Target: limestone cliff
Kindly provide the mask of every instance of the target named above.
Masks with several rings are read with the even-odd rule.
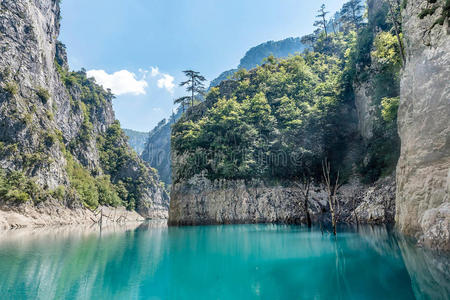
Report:
[[[401,98],[398,118],[399,134],[401,138],[401,155],[397,170],[397,210],[396,221],[401,231],[419,238],[424,245],[450,250],[450,205],[449,201],[450,189],[450,53],[449,2],[442,0],[436,1],[408,0],[403,15],[403,27],[405,38],[407,60],[401,84]]]
[[[169,224],[176,225],[219,224],[250,223],[286,223],[303,224],[307,223],[307,217],[302,190],[293,182],[277,185],[269,184],[256,180],[252,182],[219,180],[212,182],[201,176],[196,176],[187,182],[174,184],[171,193]],[[395,205],[394,199],[395,191],[395,180],[391,176],[371,185],[364,185],[354,181],[343,186],[339,191],[338,196],[341,208],[339,214],[342,223],[378,224],[392,224],[394,219]],[[313,223],[329,222],[327,194],[323,186],[313,186],[310,190],[308,202],[308,211]]]
[[[173,124],[182,116],[182,111],[180,107],[175,115],[174,113],[168,120],[165,119],[159,122],[157,126],[148,134],[141,157],[146,162],[157,170],[162,182],[169,188],[172,182],[171,151],[171,131]]]
[[[69,72],[64,45],[58,42],[60,11],[58,0],[1,0],[0,5],[0,159],[2,189],[0,196],[4,209],[56,200],[64,207],[95,206],[99,204],[124,205],[139,212],[146,217],[163,217],[167,215],[168,197],[159,184],[158,176],[145,166],[135,153],[126,144],[126,138],[116,122],[112,106],[112,95],[99,86],[83,72]]]

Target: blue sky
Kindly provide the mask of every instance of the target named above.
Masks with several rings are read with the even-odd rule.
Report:
[[[184,79],[181,70],[192,69],[202,72],[208,80],[212,80],[223,71],[236,67],[247,50],[266,41],[302,36],[313,31],[314,16],[322,3],[326,4],[327,10],[333,13],[339,9],[346,0],[313,1],[309,0],[62,0],[62,26],[60,40],[67,45],[69,62],[72,69],[78,70],[83,67],[103,85],[112,89],[117,95],[114,104],[116,115],[123,127],[143,131],[149,131],[162,119],[170,115],[173,108],[173,99],[185,94],[177,84]]]

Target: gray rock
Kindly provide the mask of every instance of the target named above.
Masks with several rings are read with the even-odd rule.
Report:
[[[306,224],[307,218],[304,203],[304,197],[300,189],[292,182],[284,185],[272,186],[259,181],[248,182],[219,180],[212,182],[201,176],[196,176],[187,182],[174,184],[171,193],[169,224],[174,225],[217,224],[250,223],[287,223]],[[339,219],[341,223],[380,224],[392,223],[395,209],[395,179],[391,176],[383,179],[371,186],[366,186],[355,181],[342,187],[337,196],[340,204]],[[321,186],[312,186],[308,203],[309,213],[314,224],[323,221],[328,222],[330,217],[326,190]]]
[[[70,190],[70,183],[66,170],[66,161],[63,148],[67,149],[81,165],[95,175],[103,175],[97,138],[104,136],[107,130],[115,121],[111,98],[91,107],[89,118],[93,130],[88,140],[68,147],[70,143],[79,139],[83,135],[82,126],[85,117],[79,106],[72,104],[81,102],[82,91],[76,86],[66,87],[60,78],[55,61],[64,69],[68,71],[67,56],[64,46],[58,41],[60,13],[59,0],[1,0],[0,5],[0,140],[2,144],[0,154],[0,167],[8,171],[22,171],[43,189],[52,190],[62,185]],[[124,180],[129,177],[143,179],[136,187],[141,198],[136,200],[140,207],[147,207],[141,211],[144,217],[167,216],[168,197],[163,187],[159,185],[158,178],[136,155],[128,166],[123,167],[118,173],[126,177],[119,177],[114,180]],[[51,135],[55,137],[59,132],[62,136],[62,141],[46,142],[46,137]],[[65,203],[72,205],[78,199],[64,199]],[[126,145],[126,140],[122,139],[118,147]],[[44,91],[48,93],[48,97],[39,96]]]
[[[449,222],[450,216],[448,207],[449,203],[450,161],[450,51],[450,36],[448,32],[448,17],[443,26],[439,25],[432,26],[441,13],[441,7],[433,15],[420,19],[419,15],[423,9],[427,7],[427,1],[417,0],[408,0],[407,7],[403,13],[403,28],[405,37],[407,60],[401,83],[401,97],[398,118],[399,133],[401,140],[401,155],[397,168],[397,204],[396,221],[399,228],[402,232],[416,237],[425,245],[446,249],[450,249],[449,228]],[[443,6],[445,1],[439,0],[435,5]]]

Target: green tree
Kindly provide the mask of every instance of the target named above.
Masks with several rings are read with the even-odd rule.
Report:
[[[182,111],[185,112],[185,107],[188,106],[190,101],[191,101],[191,97],[189,96],[183,96],[185,97],[181,97],[174,100],[174,104],[180,104],[182,107]]]
[[[195,98],[199,96],[204,94],[205,90],[204,82],[206,81],[206,78],[204,77],[198,72],[191,70],[185,70],[187,71],[183,71],[183,72],[187,78],[189,79],[185,81],[180,83],[181,88],[182,87],[186,87],[186,91],[191,93],[191,106],[193,106],[195,101]],[[183,103],[186,101],[186,97],[182,97],[175,100],[175,103]]]
[[[342,9],[341,12],[341,20],[344,25],[345,23],[345,27],[349,28],[353,27],[357,29],[358,31],[363,21],[363,16],[362,12],[364,8],[364,7],[361,2],[363,1],[359,0],[350,0],[350,1],[344,4]]]
[[[326,38],[328,36],[327,27],[327,22],[326,17],[329,12],[325,10],[325,4],[322,4],[320,9],[318,10],[319,14],[315,17],[319,19],[312,25],[321,29],[322,29],[325,33]]]
[[[402,22],[401,17],[401,10],[400,5],[397,0],[386,0],[389,6],[389,17],[391,24],[392,22],[393,27],[397,40],[398,46],[402,60],[403,64],[403,67],[406,63],[406,57],[404,52],[404,48],[402,40],[401,31]]]

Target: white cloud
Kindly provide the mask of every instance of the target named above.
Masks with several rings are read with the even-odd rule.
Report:
[[[158,67],[151,67],[151,76],[154,77],[158,76],[160,74],[159,69]]]
[[[138,80],[135,74],[126,70],[122,70],[114,73],[113,74],[109,74],[103,70],[91,70],[87,72],[87,77],[94,77],[97,83],[101,85],[105,88],[109,88],[114,94],[119,96],[125,94],[141,95],[145,95],[148,84],[145,80],[145,78]]]
[[[139,95],[145,95],[150,84],[156,84],[158,88],[167,90],[170,93],[174,93],[175,86],[174,82],[175,78],[169,74],[160,72],[159,67],[150,67],[150,70],[139,69],[138,77],[136,74],[126,70],[122,70],[111,74],[109,74],[103,70],[93,70],[87,71],[87,77],[94,77],[97,83],[101,85],[105,88],[109,88],[114,94],[118,96],[126,94]]]
[[[162,78],[160,78],[157,82],[157,86],[162,89],[163,88],[170,92],[171,93],[175,92],[174,91],[175,86],[174,81],[175,78],[172,76],[168,74],[161,74]],[[152,71],[153,73],[153,70]]]

